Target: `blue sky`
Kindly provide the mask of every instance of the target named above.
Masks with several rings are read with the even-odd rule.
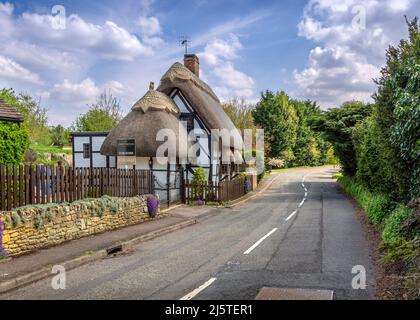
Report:
[[[336,106],[347,100],[354,99],[368,101],[375,88],[373,82],[385,60],[385,49],[407,35],[403,16],[420,12],[420,0],[281,0],[261,1],[239,0],[178,0],[62,1],[58,3],[65,8],[65,27],[51,12],[57,1],[0,1],[0,87],[12,87],[18,92],[24,91],[41,98],[52,124],[70,125],[80,113],[84,113],[99,93],[108,88],[120,99],[125,112],[147,91],[149,81],[157,82],[174,61],[182,61],[183,49],[178,44],[178,37],[188,35],[192,43],[191,52],[200,55],[202,77],[216,92],[222,100],[241,96],[251,102],[257,101],[262,89],[284,90],[293,97],[316,100],[324,108]]]

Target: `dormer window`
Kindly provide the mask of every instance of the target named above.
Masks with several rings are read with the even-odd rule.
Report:
[[[180,121],[186,123],[186,129],[188,133],[189,133],[194,130],[194,116],[191,114],[184,114],[180,116]]]

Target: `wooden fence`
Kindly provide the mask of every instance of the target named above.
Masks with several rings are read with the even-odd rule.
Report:
[[[199,200],[203,200],[207,202],[219,202],[219,198],[218,198],[220,187],[219,185],[212,182],[203,184],[199,184],[187,181],[185,183],[185,203],[189,204],[195,201]]]
[[[226,202],[234,200],[239,198],[246,194],[247,191],[251,191],[256,184],[254,181],[257,177],[253,175],[246,177],[249,184],[249,188],[250,189],[246,190],[245,186],[245,182],[243,179],[239,178],[231,180],[222,181],[217,184],[212,183],[198,184],[187,181],[185,184],[185,203],[189,204],[195,201],[199,200],[203,200],[207,202]]]
[[[153,185],[151,172],[147,170],[121,169],[109,168],[77,168],[57,166],[31,165],[0,165],[0,211],[10,210],[14,208],[32,204],[40,204],[70,202],[86,198],[96,198],[106,195],[118,197],[127,197],[153,193]]]

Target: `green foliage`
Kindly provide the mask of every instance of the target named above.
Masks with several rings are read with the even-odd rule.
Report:
[[[17,94],[11,89],[0,89],[0,98],[16,109],[23,114],[24,118],[24,123],[29,131],[30,142],[35,142],[47,144],[49,143],[49,133],[47,115],[47,110],[41,106],[40,100],[36,100],[27,94],[23,93]]]
[[[121,114],[120,101],[112,95],[110,91],[104,91],[97,99],[96,103],[91,105],[87,113],[78,117],[73,126],[76,131],[101,132],[106,131],[110,131],[115,128],[121,119]]]
[[[269,90],[261,94],[261,99],[253,111],[253,115],[256,125],[265,130],[265,143],[269,158],[281,157],[282,153],[287,152],[292,152],[293,154],[292,148],[296,141],[297,118],[296,111],[290,101],[288,96],[283,91],[275,94]]]
[[[330,148],[328,148],[325,159],[325,164],[333,165],[337,165],[339,164],[339,160],[337,158],[334,153],[334,150],[331,146]]]
[[[382,251],[386,251],[386,255],[381,259],[386,263],[392,263],[402,261],[406,264],[408,268],[413,267],[413,272],[419,272],[420,267],[419,263],[420,249],[420,236],[408,241],[401,238],[394,242],[390,243],[384,243],[382,247]]]
[[[335,154],[338,158],[342,166],[344,173],[351,176],[355,175],[357,171],[356,153],[352,138],[353,128],[371,114],[372,106],[357,101],[345,102],[340,108],[332,109],[313,120],[313,126],[317,131],[322,132],[324,136],[333,146]]]
[[[253,112],[254,120],[257,125],[265,130],[265,143],[269,158],[274,159],[279,158],[283,160],[285,167],[306,166],[313,166],[327,164],[327,152],[331,148],[331,144],[325,140],[321,133],[314,130],[316,122],[323,115],[320,109],[314,102],[308,101],[302,101],[291,99],[283,92],[275,94],[266,90]]]
[[[29,144],[29,137],[28,130],[25,124],[20,124],[9,122],[4,122],[0,121],[0,164],[19,164],[23,161],[25,152]]]
[[[338,181],[351,196],[355,198],[360,205],[364,208],[370,222],[382,231],[382,236],[384,243],[382,248],[386,251],[385,262],[394,262],[398,260],[409,262],[419,258],[420,252],[420,237],[418,230],[413,232],[409,227],[410,223],[414,218],[414,212],[409,208],[403,205],[398,205],[396,208],[394,203],[386,196],[370,193],[366,187],[350,178],[345,176],[337,176]]]
[[[207,182],[206,173],[204,169],[200,167],[196,169],[192,177],[192,183],[195,184],[204,184]]]
[[[406,235],[404,231],[403,224],[405,222],[412,217],[412,211],[408,208],[404,206],[400,205],[395,210],[390,216],[386,219],[382,235],[385,243],[394,243],[400,239],[404,239]]]
[[[383,228],[383,224],[386,218],[390,215],[394,208],[394,205],[388,197],[381,194],[373,194],[363,185],[346,176],[341,175],[337,177],[337,180],[344,188],[362,207],[365,211],[367,215],[370,222],[378,228],[381,229]]]
[[[63,146],[68,145],[70,136],[70,131],[65,129],[63,126],[59,125],[58,126],[52,127],[50,129],[50,134],[51,144],[55,147],[63,148]]]
[[[401,40],[399,47],[390,47],[387,52],[387,62],[381,73],[381,77],[376,82],[379,90],[375,95],[375,103],[372,114],[369,118],[355,127],[352,134],[352,142],[355,146],[354,150],[357,160],[357,179],[362,182],[373,191],[389,194],[393,200],[406,202],[412,198],[420,196],[420,62],[420,38],[417,18],[408,23],[409,29],[409,40]]]

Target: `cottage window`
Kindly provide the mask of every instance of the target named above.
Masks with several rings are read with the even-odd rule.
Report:
[[[84,143],[83,146],[83,158],[85,159],[89,159],[91,155],[90,154],[90,144],[88,143]]]
[[[182,122],[186,122],[186,128],[188,133],[189,133],[194,130],[194,119],[193,115],[182,115],[180,118],[180,119]]]

